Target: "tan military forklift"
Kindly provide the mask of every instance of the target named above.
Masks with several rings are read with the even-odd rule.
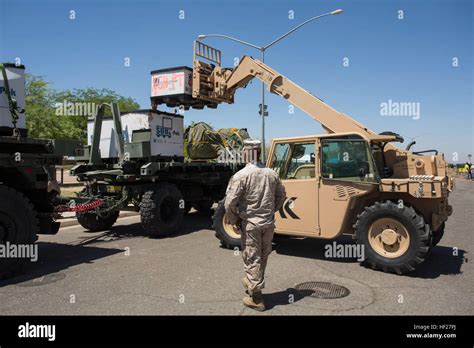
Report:
[[[287,191],[287,200],[276,216],[276,234],[300,237],[333,239],[345,234],[351,234],[364,248],[364,264],[379,270],[401,274],[413,270],[426,259],[432,249],[442,238],[447,218],[452,212],[452,208],[448,203],[448,196],[453,188],[453,179],[447,176],[447,165],[443,155],[434,150],[414,152],[397,148],[391,142],[404,142],[400,136],[392,132],[376,133],[346,115],[335,110],[321,100],[262,62],[249,56],[244,56],[235,68],[220,67],[221,52],[196,40],[194,44],[192,94],[193,98],[211,103],[234,103],[234,93],[255,78],[264,82],[270,92],[282,97],[305,112],[322,125],[328,134],[310,136],[274,139],[271,148],[266,165],[278,173]],[[214,229],[223,246],[230,248],[240,247],[240,232],[238,226],[232,226],[227,221],[222,201],[214,214]]]

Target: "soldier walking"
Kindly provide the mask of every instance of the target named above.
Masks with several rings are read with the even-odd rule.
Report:
[[[225,203],[226,214],[229,224],[240,225],[241,233],[241,246],[244,265],[245,276],[242,281],[248,295],[243,300],[243,304],[248,307],[260,311],[265,311],[262,293],[265,283],[264,278],[268,257],[272,250],[272,241],[274,233],[274,215],[282,206],[286,197],[286,193],[279,177],[272,169],[266,167],[259,161],[261,141],[256,140],[245,140],[243,154],[247,165],[232,177],[227,188]]]

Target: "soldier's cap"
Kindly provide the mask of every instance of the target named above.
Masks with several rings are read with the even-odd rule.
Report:
[[[260,148],[261,144],[261,141],[257,139],[253,139],[249,138],[250,139],[245,139],[243,143],[244,144],[244,148],[254,149],[255,148]]]

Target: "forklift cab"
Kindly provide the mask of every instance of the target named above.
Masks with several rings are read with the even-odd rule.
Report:
[[[331,135],[274,139],[267,165],[277,173],[284,184],[287,194],[287,199],[282,207],[276,214],[276,232],[282,234],[324,238],[333,238],[346,231],[344,222],[351,198],[364,195],[377,189],[380,178],[368,141],[356,135]]]

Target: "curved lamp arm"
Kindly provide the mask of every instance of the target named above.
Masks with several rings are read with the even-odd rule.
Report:
[[[323,17],[331,15],[338,15],[342,13],[342,9],[338,9],[331,12],[319,15],[309,19],[300,24],[281,36],[273,41],[269,44],[263,47],[264,50],[272,46],[278,42],[285,38],[292,33],[308,23],[320,18]]]

